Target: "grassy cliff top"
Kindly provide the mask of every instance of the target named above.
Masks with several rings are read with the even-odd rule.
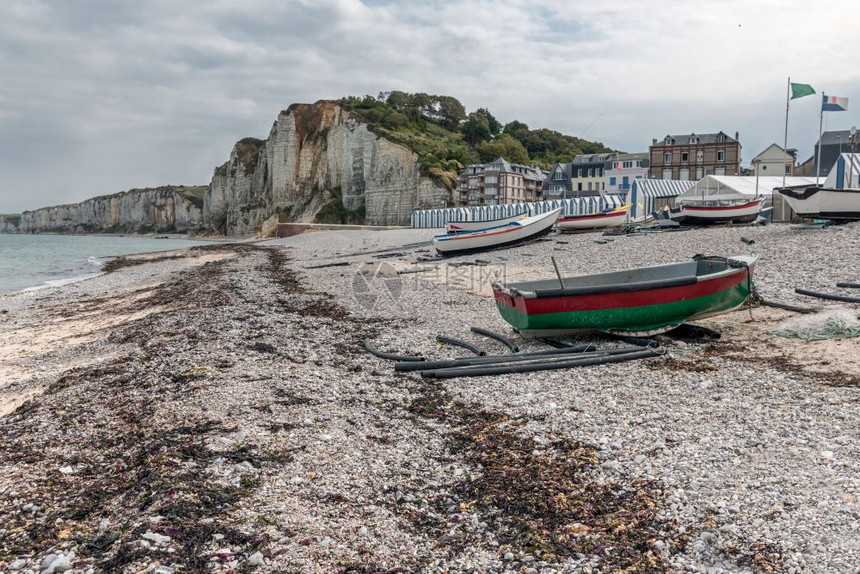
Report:
[[[557,162],[570,162],[575,155],[615,151],[598,142],[592,142],[544,128],[533,130],[523,123],[516,120],[502,126],[487,109],[482,108],[467,114],[461,103],[453,97],[392,91],[380,93],[376,98],[371,96],[342,98],[337,103],[368,123],[372,132],[408,147],[419,155],[423,172],[452,189],[456,186],[458,172],[466,165],[493,161],[501,156],[510,161],[526,165],[535,164],[546,170]]]

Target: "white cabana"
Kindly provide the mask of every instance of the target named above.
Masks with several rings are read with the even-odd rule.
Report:
[[[630,215],[633,220],[646,216],[654,211],[658,211],[666,205],[670,205],[673,199],[692,187],[696,182],[684,180],[640,179],[633,182],[624,202],[632,205]]]
[[[694,186],[676,198],[676,203],[680,203],[687,199],[713,201],[726,201],[747,200],[759,196],[769,197],[773,195],[773,190],[783,186],[783,178],[775,176],[758,177],[754,176],[727,176],[709,175],[696,182]],[[784,185],[789,186],[814,184],[816,179],[807,177],[786,177]]]
[[[836,163],[829,173],[823,184],[825,188],[845,189],[846,188],[860,188],[860,153],[842,153],[837,159]]]

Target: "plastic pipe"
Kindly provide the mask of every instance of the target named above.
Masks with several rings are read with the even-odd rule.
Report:
[[[819,293],[802,289],[795,289],[795,292],[799,294],[822,299],[854,303],[860,303],[860,298],[844,296],[835,294],[831,294]]]
[[[559,360],[528,364],[517,364],[440,369],[420,371],[423,378],[447,378],[498,375],[531,372],[588,366],[621,362],[657,356],[663,353],[647,348],[621,354],[566,360]]]
[[[485,356],[486,352],[482,349],[465,341],[455,338],[442,335],[437,335],[435,339],[439,342],[461,347],[470,351],[479,356]]]
[[[464,357],[453,359],[430,361],[420,363],[413,361],[406,361],[395,363],[395,371],[402,372],[408,371],[450,368],[466,366],[489,365],[495,365],[509,363],[520,363],[545,359],[558,358],[567,355],[576,354],[579,358],[622,354],[642,350],[638,347],[611,348],[589,352],[584,352],[576,348],[571,347],[566,349],[555,349],[512,355],[499,355],[479,357]]]
[[[376,356],[380,358],[405,362],[421,362],[425,361],[425,358],[420,356],[402,355],[387,353],[380,351],[374,347],[372,345],[366,338],[363,342],[364,349]]]
[[[519,347],[510,340],[502,335],[482,328],[473,326],[470,330],[474,333],[499,341],[508,347],[512,353],[519,353]]]

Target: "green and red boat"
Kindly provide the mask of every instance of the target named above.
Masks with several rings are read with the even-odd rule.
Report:
[[[753,288],[752,275],[756,258],[751,256],[715,257],[698,256],[691,261],[631,269],[600,274],[493,285],[495,301],[503,318],[526,336],[547,336],[594,330],[613,333],[651,335],[667,331],[685,322],[734,310],[746,302]]]

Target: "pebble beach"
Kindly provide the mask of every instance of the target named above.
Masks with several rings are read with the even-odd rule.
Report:
[[[428,242],[432,229],[322,231],[254,243],[222,243],[156,254],[125,256],[107,274],[69,285],[0,296],[0,573],[184,572],[528,572],[857,572],[860,561],[860,345],[856,337],[804,341],[772,333],[829,311],[856,319],[860,306],[799,296],[795,288],[860,297],[860,291],[835,288],[836,282],[860,282],[860,222],[818,229],[776,224],[607,237],[597,232],[549,236],[546,240],[474,255],[432,260]],[[496,354],[508,352],[501,344],[470,332],[473,325],[508,335],[525,351],[547,349],[547,344],[515,335],[494,307],[490,283],[554,277],[552,257],[567,276],[688,260],[695,255],[758,255],[754,283],[762,300],[816,310],[809,315],[758,304],[696,323],[721,333],[720,339],[659,338],[666,354],[632,362],[532,373],[438,380],[394,371],[393,363],[364,351],[365,339],[381,351],[440,359],[467,355],[469,351],[436,342],[437,334],[460,338]],[[624,344],[596,334],[565,340],[608,347]]]

